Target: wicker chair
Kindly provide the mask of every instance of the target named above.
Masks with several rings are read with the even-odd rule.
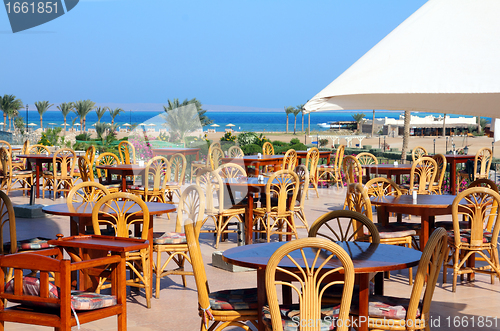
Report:
[[[412,150],[412,161],[414,162],[420,158],[428,154],[427,150],[424,147],[418,146]]]
[[[145,202],[138,197],[132,194],[122,192],[118,192],[104,196],[96,202],[92,212],[92,220],[93,230],[96,235],[101,235],[101,226],[113,229],[115,236],[119,237],[128,238],[130,232],[137,225],[142,224],[142,230],[140,234],[135,235],[147,241],[150,218],[148,208]],[[126,253],[126,264],[132,274],[126,285],[145,289],[145,295],[148,309],[151,307],[151,301],[152,285],[150,282],[150,262],[151,254],[149,246],[139,251]],[[97,288],[97,292],[111,286],[107,283],[108,277],[105,272],[101,277]],[[111,209],[112,213],[107,212]]]
[[[245,223],[244,222],[245,206],[239,204],[235,204],[231,201],[227,201],[227,197],[231,195],[226,192],[227,188],[224,184],[221,177],[218,173],[218,171],[211,171],[208,167],[200,171],[196,180],[198,185],[202,188],[206,195],[206,205],[205,214],[208,216],[203,220],[203,224],[209,219],[213,220],[216,228],[212,231],[216,233],[216,242],[215,246],[217,249],[220,240],[223,235],[231,232],[236,233],[238,229],[229,229],[230,220],[235,219],[239,222]],[[218,197],[217,204],[214,198],[214,195]]]
[[[418,268],[411,294],[410,299],[395,297],[376,295],[370,297],[370,307],[386,307],[382,309],[373,309],[368,318],[368,329],[373,330],[430,330],[430,308],[434,291],[445,255],[447,236],[446,231],[441,228],[437,228],[431,235],[423,252]],[[398,315],[402,315],[401,319],[389,316],[388,311]],[[356,307],[351,307],[351,314],[355,315],[356,311]]]
[[[285,154],[284,158],[283,159],[282,169],[287,170],[293,170],[297,164],[297,152],[293,149],[289,149]]]
[[[380,236],[380,243],[387,244],[404,246],[410,248],[412,248],[413,237],[417,235],[417,231],[409,226],[398,223],[387,226],[382,226],[377,223],[376,226]],[[350,184],[348,187],[346,197],[348,209],[354,211],[361,213],[373,221],[372,207],[370,199],[368,195],[368,190],[364,188],[361,184],[357,183],[358,184]],[[409,283],[411,286],[413,279],[412,268],[409,268]]]
[[[489,172],[491,167],[492,159],[492,149],[485,147],[480,149],[479,149],[475,156],[474,163],[474,168],[472,178],[469,178],[468,172],[464,170],[457,172],[457,180],[458,184],[459,184],[461,179],[469,179],[472,181],[482,178],[489,178]],[[460,188],[460,185],[457,184],[457,188]]]
[[[50,150],[45,146],[40,144],[36,144],[28,147],[27,152],[27,154],[50,154]]]
[[[7,149],[11,157],[12,161],[12,165],[13,169],[20,170],[24,170],[26,169],[25,164],[26,159],[20,159],[16,157],[14,157],[11,144],[9,142],[2,140],[0,140],[0,148],[4,147],[5,148]],[[26,151],[26,144],[30,142],[27,139],[23,145],[22,152],[23,155]]]
[[[169,166],[167,170],[167,175],[165,187],[165,202],[170,203],[174,203],[174,194],[179,199],[181,195],[180,191],[181,187],[184,183],[185,179],[185,172],[187,164],[186,159],[182,154],[178,153],[173,155],[172,155],[169,161]]]
[[[361,165],[379,165],[378,160],[376,156],[370,153],[366,152],[363,152],[356,155],[357,160],[358,160]],[[363,175],[366,179],[364,180],[366,181],[370,180],[369,176],[366,175],[366,169],[363,169]]]
[[[238,146],[231,146],[228,150],[228,157],[233,158],[242,158],[244,155],[244,153],[242,149]]]
[[[312,147],[308,152],[306,156],[306,162],[305,164],[309,172],[309,176],[310,184],[312,184],[314,189],[315,189],[318,199],[319,197],[318,186],[319,182],[318,169],[319,155],[320,157],[319,151],[316,147]],[[309,188],[309,187],[309,185],[305,187],[306,191],[305,194],[307,200],[309,196],[308,192]]]
[[[356,157],[349,155],[343,157],[342,164],[342,170],[345,176],[346,181],[347,185],[354,183],[362,183],[363,179],[362,173],[363,175],[363,170],[360,163]]]
[[[146,166],[144,176],[146,176],[145,185],[127,185],[128,192],[141,197],[143,201],[149,202],[154,201],[165,203],[165,191],[170,163],[164,156],[157,156],[149,160]]]
[[[80,177],[83,182],[95,182],[93,168],[91,163],[86,156],[80,156],[78,159],[78,165]],[[113,193],[118,192],[121,188],[121,183],[109,184],[107,184],[104,180],[102,185],[111,193]]]
[[[342,162],[344,155],[345,145],[339,145],[336,151],[334,163],[333,165],[318,165],[318,174],[319,180],[326,179],[328,175],[333,175],[333,180],[336,184],[337,188],[339,188],[339,182],[343,188],[344,186],[341,170],[342,170]]]
[[[121,188],[121,179],[119,178],[115,180],[113,178],[111,182],[107,182],[107,170],[105,169],[100,169],[96,167],[99,165],[111,165],[120,164],[120,162],[119,157],[112,153],[103,153],[99,155],[95,161],[96,169],[97,174],[99,182],[104,185],[119,184]]]
[[[224,156],[224,154],[221,148],[217,147],[213,147],[210,154],[209,155],[209,165],[213,171],[214,170],[217,169],[222,163],[222,159]]]
[[[286,330],[299,330],[304,331],[327,330],[333,329],[343,331],[349,330],[349,311],[351,304],[355,275],[353,263],[347,252],[337,244],[323,238],[303,238],[288,243],[280,247],[273,253],[266,268],[266,291],[269,304],[269,314],[264,313],[264,322],[268,330],[283,331],[283,325],[286,324]],[[329,319],[322,317],[324,311],[322,306],[323,296],[331,286],[343,286],[340,305],[338,313],[338,319],[333,318]],[[298,297],[299,304],[280,306],[278,300],[277,285],[284,288],[290,287]],[[305,263],[305,267],[298,267],[299,271],[294,273],[278,265],[285,258],[297,266]],[[332,258],[340,261],[341,266],[330,271],[324,272],[323,268]],[[315,253],[315,259],[303,259],[305,249],[312,249]],[[330,280],[325,282],[325,276],[343,273],[342,280]],[[290,281],[283,281],[277,277],[277,273],[283,273],[291,277]],[[288,314],[282,314],[282,309],[286,310]],[[337,308],[327,307],[331,311]],[[296,282],[292,285],[291,279]]]
[[[497,247],[500,228],[500,222],[498,222],[498,207],[500,203],[500,195],[491,189],[483,187],[472,187],[458,194],[452,205],[453,231],[448,232],[449,238],[446,256],[452,255],[444,265],[443,276],[443,283],[446,282],[446,271],[448,267],[453,268],[453,280],[452,291],[455,292],[458,275],[468,274],[478,272],[492,275],[491,280],[493,285],[495,275],[500,277],[500,266]],[[472,267],[466,265],[469,257],[474,254],[481,256],[488,264],[481,267]],[[459,218],[462,217],[469,222],[469,229],[464,229],[460,228]],[[486,228],[490,224],[490,231]],[[462,205],[462,200],[466,201]]]
[[[212,149],[215,147],[221,148],[221,146],[219,142],[214,142],[209,146],[206,161],[198,160],[200,161],[192,161],[191,164],[191,171],[190,173],[191,179],[190,181],[192,184],[196,177],[196,173],[199,169],[207,167],[210,167],[210,157]]]
[[[110,194],[110,191],[104,186],[96,182],[86,181],[75,185],[69,192],[66,201],[69,210],[74,209],[73,203],[82,203],[87,202],[91,203],[95,202],[104,196]]]
[[[281,235],[294,235],[297,239],[298,236],[293,218],[294,212],[294,208],[299,188],[299,178],[292,170],[281,170],[274,173],[269,179],[266,185],[265,193],[266,203],[265,207],[255,208],[253,212],[254,216],[253,224],[255,233],[265,233],[267,237],[267,241],[270,242],[270,236],[275,233],[279,235],[281,240]],[[271,202],[271,196],[277,197],[277,202],[274,206]],[[289,232],[284,228],[289,227]]]
[[[304,204],[307,196],[307,188],[309,185],[309,177],[310,179],[308,168],[304,165],[298,165],[294,170],[298,177],[299,177],[299,181],[300,185],[299,190],[297,197],[297,202],[293,209],[295,217],[303,223],[303,225],[297,225],[296,223],[296,228],[304,228],[309,229],[309,227],[305,214]]]
[[[0,147],[0,160],[1,172],[0,177],[1,181],[0,188],[6,191],[7,195],[11,191],[22,190],[24,196],[26,191],[30,190],[31,186],[33,183],[33,172],[30,170],[13,170],[15,169],[12,163],[11,155],[5,147]],[[17,183],[20,186],[16,186]]]
[[[262,155],[273,155],[275,154],[274,147],[270,142],[265,142],[262,147]],[[264,170],[264,173],[274,172],[274,166],[265,166],[263,170]]]
[[[422,156],[413,162],[411,169],[410,176],[410,181],[408,185],[402,185],[401,190],[402,194],[411,194],[412,191],[417,191],[417,194],[433,194],[434,190],[433,186],[436,181],[436,177],[438,170],[437,163],[433,158],[429,157]]]
[[[442,193],[442,187],[446,171],[447,165],[446,157],[442,154],[437,154],[431,157],[436,161],[437,165],[436,181],[433,185],[433,193],[441,195]]]
[[[73,186],[74,180],[73,175],[77,162],[77,158],[75,152],[71,149],[67,148],[63,148],[58,150],[54,153],[52,162],[53,168],[52,170],[44,171],[43,175],[42,196],[44,198],[46,189],[52,189],[53,193],[53,198],[55,201],[58,192],[68,192]]]
[[[130,142],[126,141],[121,141],[118,146],[118,148],[120,159],[122,164],[136,164],[136,154],[135,147]]]
[[[198,293],[198,303],[197,307],[201,318],[201,331],[214,330],[220,331],[230,326],[238,326],[248,331],[251,330],[244,322],[250,321],[257,329],[258,312],[257,311],[257,288],[247,289],[225,290],[214,292],[210,292],[206,276],[204,264],[198,239],[198,231],[201,226],[200,222],[187,221],[184,226],[185,230],[187,244],[192,265]],[[211,327],[209,324],[213,321]]]
[[[188,248],[185,235],[183,232],[183,225],[186,219],[195,220],[201,227],[203,216],[203,212],[205,208],[205,198],[202,189],[196,185],[191,185],[185,189],[181,196],[178,206],[175,232],[166,232],[162,234],[156,234],[153,243],[153,251],[156,252],[156,261],[154,269],[156,275],[155,298],[160,299],[160,286],[161,278],[170,275],[182,275],[183,286],[186,287],[186,275],[195,275],[192,271],[185,270],[185,261],[191,263],[188,253]],[[172,261],[177,265],[177,269],[166,270],[167,266]],[[168,258],[162,265],[161,258],[163,253],[168,253]],[[199,235],[200,229],[196,228],[196,239]]]
[[[89,162],[91,168],[93,173],[93,165],[94,165],[96,149],[94,145],[92,145],[88,147],[86,151],[85,156]],[[80,172],[80,168],[78,166],[74,171],[73,176],[75,177],[79,177],[81,178]]]

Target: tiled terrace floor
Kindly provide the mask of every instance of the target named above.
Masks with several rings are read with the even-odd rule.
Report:
[[[495,285],[491,285],[489,275],[477,275],[474,283],[459,283],[456,293],[452,293],[450,282],[443,286],[440,278],[435,293],[431,310],[432,314],[433,330],[500,330],[500,320],[493,320],[497,325],[489,328],[477,326],[478,318],[487,316],[495,318],[500,314],[500,283],[497,278]],[[128,297],[128,330],[136,331],[143,330],[199,330],[200,322],[197,309],[197,294],[194,279],[188,276],[187,287],[183,289],[180,276],[164,277],[161,282],[161,299],[152,298],[152,308],[147,310],[143,293],[131,291]],[[223,289],[250,287],[256,286],[256,272],[231,273],[211,266],[211,256],[214,249],[214,237],[210,234],[202,234],[200,239],[208,280],[212,291]],[[54,238],[57,233],[69,236],[69,218],[48,215],[44,219],[17,219],[18,240],[36,236]],[[342,208],[345,191],[334,188],[320,188],[320,198],[316,197],[315,191],[310,191],[310,198],[305,204],[306,214],[309,224],[326,212]],[[390,280],[386,280],[385,293],[389,295],[410,297],[411,288],[408,284],[407,270],[392,273]],[[117,330],[116,318],[110,318],[83,325],[81,330]],[[175,213],[169,221],[166,216],[155,219],[155,232],[164,231],[174,231]],[[5,330],[43,330],[47,328],[18,324],[7,323]],[[223,250],[236,246],[236,235],[230,235],[229,241],[220,244],[219,250]],[[11,194],[14,204],[28,203],[28,198],[22,196],[19,192]],[[37,203],[47,204],[63,203],[65,199],[38,199]],[[457,328],[453,324],[455,318],[468,319],[469,325],[459,324]],[[306,230],[300,230],[300,237],[306,237]],[[419,222],[419,217],[412,216],[411,222]],[[437,217],[441,219],[451,219],[451,217]],[[470,325],[473,319],[476,326]]]

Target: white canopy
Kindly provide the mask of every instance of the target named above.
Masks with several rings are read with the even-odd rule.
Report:
[[[500,117],[500,26],[500,0],[430,0],[418,10],[305,105],[306,112],[329,110],[377,109],[390,110],[405,110],[435,112],[494,117]]]

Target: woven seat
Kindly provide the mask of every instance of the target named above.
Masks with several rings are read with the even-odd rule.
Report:
[[[296,304],[291,305],[280,305],[280,314],[282,322],[282,327],[283,331],[291,331],[300,330],[300,324],[298,323],[300,316],[300,305]],[[320,321],[319,328],[315,330],[324,331],[335,330],[336,322],[339,315],[340,305],[332,306],[321,307],[320,314]],[[271,314],[268,305],[263,307],[263,321],[267,330],[272,330]]]
[[[250,288],[246,289],[223,290],[215,292],[211,292],[209,295],[209,299],[210,305],[212,309],[223,310],[253,310],[257,309],[258,305],[257,300],[257,288]]]

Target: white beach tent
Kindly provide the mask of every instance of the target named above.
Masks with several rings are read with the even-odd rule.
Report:
[[[369,109],[422,111],[493,117],[500,117],[500,11],[500,0],[430,0],[407,19],[323,90],[311,99],[304,107],[306,113],[315,111]]]

